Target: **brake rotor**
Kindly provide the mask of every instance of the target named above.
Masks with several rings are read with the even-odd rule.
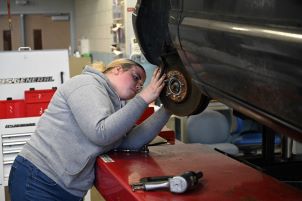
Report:
[[[160,99],[166,109],[170,111],[174,114],[180,116],[186,116],[199,113],[204,110],[207,106],[209,102],[209,98],[201,93],[201,91],[194,85],[196,84],[192,84],[191,79],[188,74],[184,69],[176,66],[172,67],[168,67],[166,71],[166,83],[164,88],[160,95]]]

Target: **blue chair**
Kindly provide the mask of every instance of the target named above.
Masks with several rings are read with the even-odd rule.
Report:
[[[239,149],[241,151],[246,154],[256,154],[258,153],[256,152],[262,148],[262,126],[253,121],[249,119],[245,119],[238,117],[235,116],[236,120],[236,126],[237,124],[235,131],[232,132],[232,143],[234,143]],[[279,134],[275,134],[275,145],[281,145],[281,138]]]
[[[214,149],[217,149],[223,152],[233,155],[238,155],[239,151],[238,147],[230,142],[231,138],[230,133],[230,125],[226,117],[222,114],[216,111],[212,110],[206,110],[202,113],[195,115],[188,116],[186,130],[188,143],[199,143],[204,144]]]

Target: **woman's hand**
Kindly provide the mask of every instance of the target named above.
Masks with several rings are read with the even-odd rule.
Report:
[[[161,71],[159,67],[157,67],[153,73],[151,80],[147,87],[146,87],[141,91],[139,95],[149,104],[156,100],[163,88],[165,84],[164,81],[166,75],[164,74],[161,76],[160,77]]]

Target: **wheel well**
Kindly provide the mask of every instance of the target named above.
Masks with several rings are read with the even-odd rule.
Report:
[[[133,17],[134,30],[136,35],[136,37],[139,42],[142,51],[147,60],[151,63],[155,65],[160,65],[161,61],[160,56],[166,52],[168,47],[170,48],[171,44],[170,39],[168,28],[168,23],[170,6],[169,1],[165,0],[141,0],[137,7],[136,16]]]

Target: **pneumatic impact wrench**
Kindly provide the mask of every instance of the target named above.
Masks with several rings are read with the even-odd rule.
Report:
[[[135,183],[131,185],[133,191],[142,190],[148,191],[160,189],[167,189],[171,192],[176,193],[183,193],[193,188],[198,184],[200,179],[202,178],[203,174],[202,172],[197,172],[189,171],[177,176],[168,176],[148,177],[142,178],[139,183]]]

